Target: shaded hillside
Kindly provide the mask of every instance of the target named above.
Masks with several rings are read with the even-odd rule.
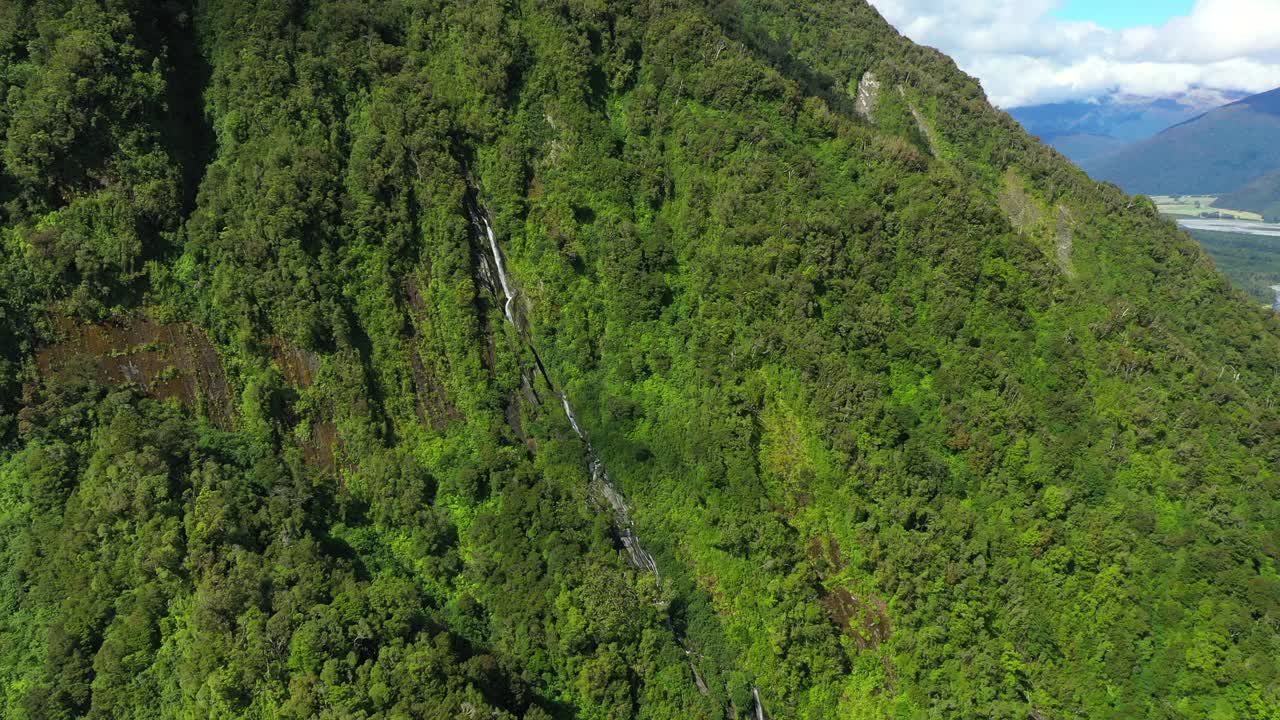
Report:
[[[1083,166],[1095,179],[1113,182],[1133,193],[1172,195],[1181,194],[1218,194],[1235,190],[1263,175],[1280,169],[1280,145],[1274,141],[1280,134],[1280,89],[1241,100],[1171,128],[1150,139],[1132,145],[1112,154],[1084,162]]]
[[[1145,201],[1098,183],[1028,136],[945,56],[902,39],[863,0],[501,1],[70,0],[0,5],[3,159],[0,183],[0,714],[6,718],[132,717],[305,718],[1094,718],[1273,717],[1279,707],[1280,537],[1280,322],[1231,288],[1196,244]]]
[[[1280,171],[1257,178],[1236,191],[1219,197],[1213,205],[1220,207],[1247,210],[1261,214],[1268,222],[1280,222]]]

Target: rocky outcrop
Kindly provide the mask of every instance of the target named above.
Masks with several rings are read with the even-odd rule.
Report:
[[[41,376],[47,378],[71,372],[87,371],[101,384],[112,386],[131,385],[155,399],[175,399],[192,411],[200,412],[219,428],[232,429],[234,422],[231,392],[220,356],[203,332],[189,323],[158,323],[140,315],[127,319],[99,324],[81,324],[70,318],[55,320],[57,341],[37,351],[36,364]]]
[[[874,122],[874,114],[879,101],[879,95],[881,88],[881,83],[872,71],[866,71],[856,87],[854,109],[857,114],[870,122]]]

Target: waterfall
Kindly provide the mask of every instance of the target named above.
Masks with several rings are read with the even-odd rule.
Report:
[[[484,212],[476,212],[480,225],[487,237],[498,277],[505,300],[504,307],[504,314],[508,322],[515,325],[511,307],[514,296],[506,271],[504,261],[493,230]]]
[[[614,523],[631,565],[636,569],[652,573],[657,577],[659,573],[655,559],[642,545],[635,531],[634,522],[630,516],[630,509],[625,500],[611,481],[602,462],[588,442],[587,448],[590,461],[591,478],[596,491],[602,495],[614,513]]]
[[[532,352],[543,376],[561,402],[564,413],[572,428],[585,445],[588,457],[592,490],[602,497],[614,516],[615,529],[631,564],[635,569],[659,575],[656,561],[640,542],[626,500],[612,482],[602,461],[594,449],[565,393],[557,388],[548,375],[530,338],[515,319],[512,306],[515,295],[495,233],[485,211],[477,205],[468,204],[474,226],[484,234],[504,299],[503,314]]]
[[[507,322],[511,324],[532,354],[541,375],[561,403],[564,414],[573,430],[584,444],[588,459],[591,490],[602,499],[612,513],[614,529],[627,555],[628,562],[634,569],[660,577],[655,558],[642,545],[630,514],[630,507],[621,493],[611,480],[604,464],[592,445],[565,393],[553,383],[528,333],[515,319],[512,307],[515,294],[508,277],[502,253],[491,225],[484,210],[468,201],[468,208],[475,226],[484,233],[504,298],[503,312]],[[696,686],[703,695],[710,691],[692,661],[692,653],[668,619],[667,624],[690,660]],[[752,687],[756,720],[766,720],[758,687]],[[493,283],[486,273],[490,287]]]
[[[565,414],[576,434],[585,441],[585,436],[578,422],[575,414],[567,399],[563,394],[558,394],[562,403]]]

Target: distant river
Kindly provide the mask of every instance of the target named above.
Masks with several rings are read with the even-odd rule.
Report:
[[[1177,219],[1178,224],[1186,229],[1231,233],[1236,233],[1275,237],[1280,237],[1280,224],[1272,224],[1256,222],[1235,220],[1207,219],[1196,219]]]

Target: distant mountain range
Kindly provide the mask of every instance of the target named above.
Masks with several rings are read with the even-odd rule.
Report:
[[[1116,95],[1099,99],[1015,108],[1008,112],[1029,131],[1090,172],[1094,178],[1114,182],[1130,192],[1157,195],[1216,195],[1214,207],[1260,213],[1268,222],[1280,221],[1280,89],[1250,96],[1238,92],[1196,88],[1189,92],[1162,98]]]
[[[1128,145],[1151,137],[1168,128],[1199,116],[1209,111],[1247,97],[1246,93],[1203,88],[1199,88],[1168,97],[1153,97],[1119,94],[1088,101],[1076,101],[1014,108],[1008,111],[1030,133],[1038,137],[1078,164],[1119,151]]]
[[[1241,188],[1263,176],[1280,170],[1280,88],[1242,99],[1173,126],[1154,136],[1105,155],[1092,157],[1079,163],[1096,179],[1113,182],[1131,193],[1158,194],[1226,194]]]

